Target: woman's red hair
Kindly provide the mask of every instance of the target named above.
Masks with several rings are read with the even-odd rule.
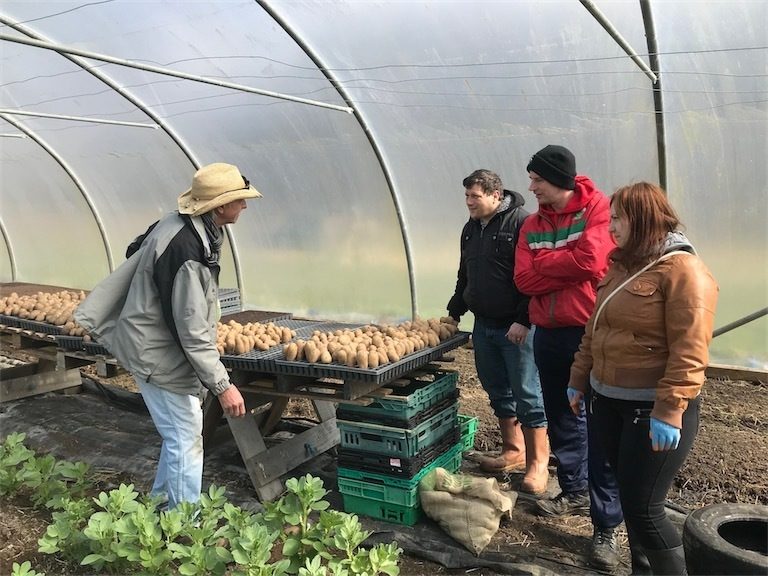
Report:
[[[664,241],[668,233],[677,230],[681,224],[676,212],[669,202],[663,189],[657,185],[646,182],[638,182],[620,188],[611,196],[610,205],[618,216],[627,218],[629,230],[628,238],[624,247],[615,249],[611,255],[611,259],[621,264],[630,271],[637,270],[649,262],[659,257],[662,253]]]

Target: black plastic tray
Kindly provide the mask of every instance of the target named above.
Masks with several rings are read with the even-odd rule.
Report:
[[[221,355],[222,364],[227,368],[263,372],[273,372],[273,361],[283,357],[282,343],[263,351],[254,349],[244,354],[239,355],[227,354]],[[283,318],[285,319],[270,319],[269,321],[280,327],[286,327],[296,332],[296,338],[308,338],[315,331],[330,323],[320,321],[303,319]]]
[[[86,352],[90,354],[97,355],[111,356],[110,352],[102,345],[94,341],[84,342],[83,347]]]
[[[8,315],[0,314],[0,323],[10,327],[20,327],[19,321],[20,319],[14,316]]]
[[[17,319],[18,327],[36,332],[55,335],[63,334],[63,327],[43,322],[33,321],[25,319]]]
[[[274,322],[278,320],[288,319],[292,318],[292,314],[287,312],[262,311],[256,310],[243,310],[232,313],[222,314],[221,322],[226,323],[230,320],[234,320],[242,324],[253,323],[257,322],[262,323]]]
[[[436,359],[440,358],[443,354],[464,344],[469,340],[470,332],[459,332],[452,337],[440,343],[434,347],[426,348],[407,356],[399,361],[376,369],[364,369],[344,366],[339,364],[322,364],[281,360],[275,360],[274,365],[275,373],[316,378],[332,378],[360,382],[369,382],[383,385]]]
[[[79,336],[61,335],[56,335],[55,338],[58,347],[64,349],[78,351],[84,350],[84,341],[83,337]]]
[[[341,467],[390,475],[402,478],[413,478],[423,467],[428,465],[460,441],[461,436],[459,426],[452,431],[446,434],[435,443],[411,457],[402,457],[352,449],[338,448],[338,454],[337,465]]]

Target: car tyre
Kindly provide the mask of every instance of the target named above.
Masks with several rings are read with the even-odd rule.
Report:
[[[704,507],[693,512],[687,517],[683,529],[683,542],[688,572],[692,575],[768,575],[768,506],[744,504],[721,503]]]

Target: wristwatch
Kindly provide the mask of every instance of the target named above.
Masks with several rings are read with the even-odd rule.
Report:
[[[214,395],[218,396],[230,387],[231,383],[228,378],[224,378],[216,383],[214,387],[211,390]]]

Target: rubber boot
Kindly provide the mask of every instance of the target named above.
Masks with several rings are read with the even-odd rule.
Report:
[[[526,471],[520,487],[520,491],[536,495],[543,494],[547,490],[549,475],[548,469],[549,455],[549,446],[546,427],[534,428],[523,427],[523,433],[525,441],[526,451]]]
[[[679,546],[671,549],[653,550],[644,550],[650,564],[653,576],[674,576],[687,575],[687,571],[686,566],[683,546]]]
[[[502,441],[502,450],[500,456],[494,458],[488,457],[484,457],[479,461],[479,466],[482,471],[495,474],[519,470],[523,470],[526,468],[525,445],[523,434],[519,422],[516,418],[499,418],[499,424]]]
[[[648,576],[653,574],[649,560],[636,535],[634,530],[628,526],[626,526],[630,550],[631,560],[631,576]]]

